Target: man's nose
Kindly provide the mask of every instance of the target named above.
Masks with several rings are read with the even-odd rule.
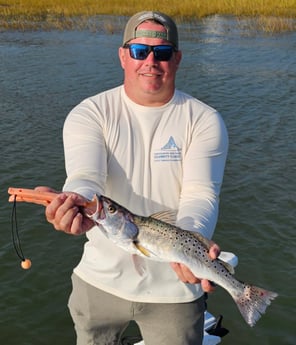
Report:
[[[154,53],[152,50],[148,55],[146,59],[145,60],[146,63],[151,64],[156,64],[157,60],[158,59],[155,59]]]

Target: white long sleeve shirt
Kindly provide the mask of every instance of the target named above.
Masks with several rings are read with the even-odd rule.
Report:
[[[197,231],[210,239],[213,235],[218,215],[219,195],[222,182],[228,147],[228,137],[224,123],[217,111],[185,93],[176,90],[172,99],[165,105],[158,107],[147,107],[136,104],[127,97],[123,85],[86,99],[71,111],[65,122],[64,129],[64,143],[67,178],[63,190],[76,192],[90,199],[97,193],[105,195],[128,209],[135,214],[149,216],[154,213],[167,210],[175,210],[177,214],[177,225],[186,230]],[[116,246],[102,234],[97,226],[86,233],[88,240],[85,245],[82,259],[74,271],[78,276],[90,284],[105,291],[125,299],[141,302],[171,303],[191,301],[203,295],[200,285],[185,284],[180,281],[168,263],[163,263],[146,260],[146,273],[140,276],[134,266],[131,254]]]

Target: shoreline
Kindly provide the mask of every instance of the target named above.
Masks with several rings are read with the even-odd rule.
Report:
[[[22,32],[31,31],[51,31],[56,30],[60,31],[73,30],[81,31],[84,30],[92,32],[104,32],[108,34],[121,33],[129,16],[108,14],[92,16],[75,16],[53,15],[51,14],[43,17],[30,17],[22,16],[15,18],[11,18],[4,20],[0,15],[0,32],[11,31],[18,31]],[[200,22],[210,20],[208,19],[218,17],[235,21],[237,28],[248,34],[264,33],[269,34],[292,32],[296,31],[296,18],[292,18],[271,16],[239,16],[231,15],[215,14],[199,18],[173,18],[178,25],[186,23],[193,27]]]

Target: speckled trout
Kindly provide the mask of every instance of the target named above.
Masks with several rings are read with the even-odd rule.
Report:
[[[94,220],[106,236],[117,245],[132,254],[137,254],[153,260],[165,262],[175,262],[184,264],[191,270],[196,277],[209,280],[217,284],[223,288],[231,295],[244,319],[250,326],[254,326],[256,322],[265,311],[273,299],[277,297],[277,293],[266,290],[240,281],[235,278],[233,267],[224,262],[218,258],[214,260],[210,259],[208,254],[211,242],[198,233],[180,229],[179,227],[170,224],[171,215],[168,213],[161,213],[148,217],[139,216],[132,213],[123,207],[111,200],[103,196],[96,196],[97,204],[97,209],[95,213],[87,216]]]

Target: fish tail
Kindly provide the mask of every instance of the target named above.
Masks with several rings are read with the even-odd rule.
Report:
[[[270,305],[272,300],[276,298],[278,294],[255,286],[242,284],[241,294],[237,295],[238,294],[232,295],[237,305],[240,312],[247,323],[248,323],[252,328],[255,324],[266,310],[266,308]]]

